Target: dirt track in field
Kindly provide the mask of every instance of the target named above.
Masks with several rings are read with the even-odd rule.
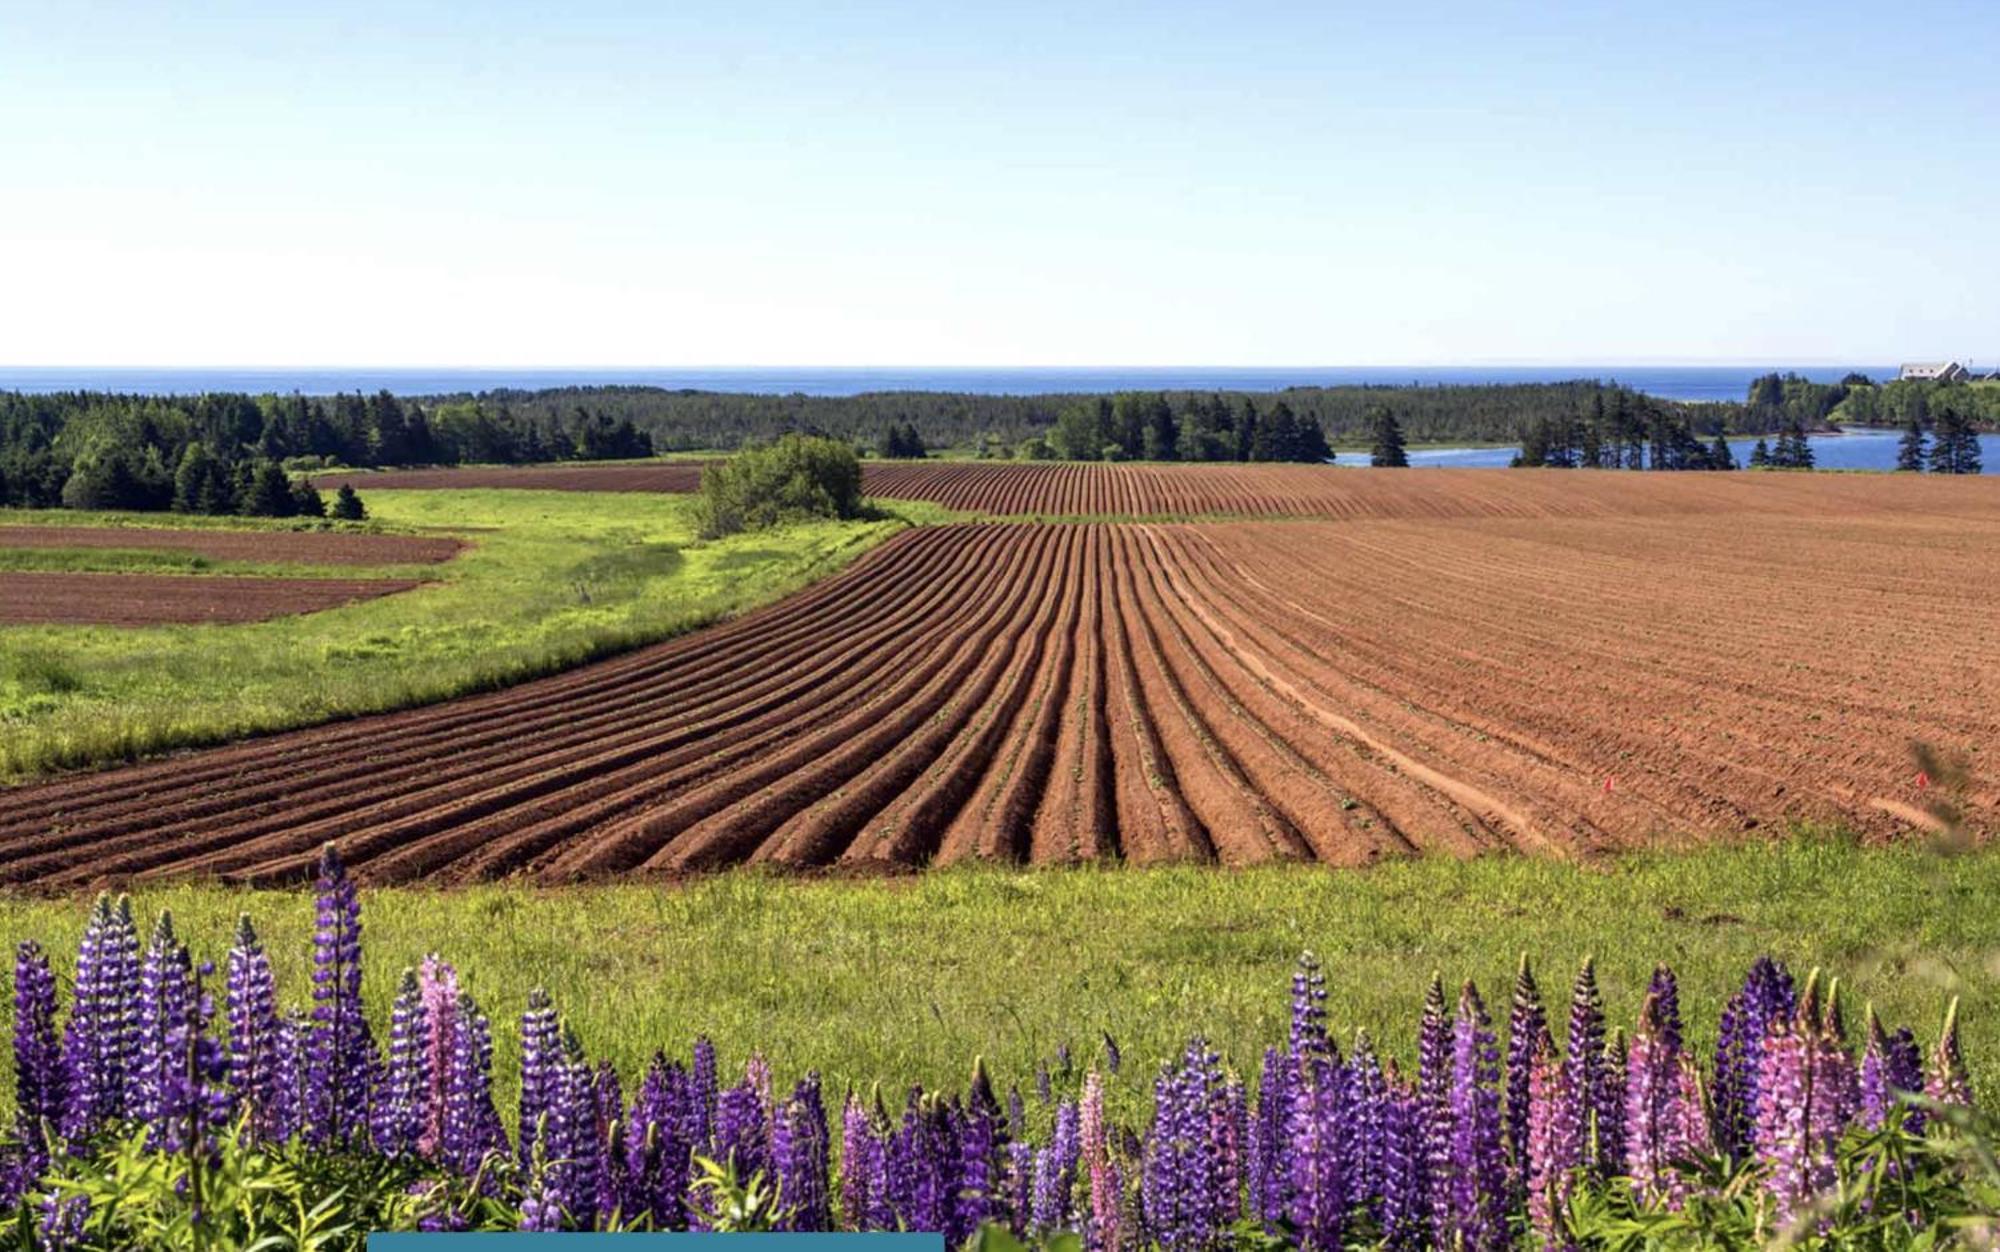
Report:
[[[368,566],[439,563],[455,557],[463,546],[460,539],[330,531],[259,531],[139,527],[53,526],[0,524],[0,549],[71,549],[184,552],[217,560]]]
[[[226,576],[0,571],[0,625],[104,625],[123,626],[255,622],[282,616],[315,612],[351,602],[405,591],[422,584],[406,580],[348,579],[301,579]]]
[[[1669,517],[1724,512],[1827,514],[1934,513],[2000,516],[2000,499],[1991,483],[1977,480],[1829,474],[1680,474],[1422,469],[1402,473],[1303,465],[933,462],[864,463],[864,488],[873,497],[928,501],[968,513],[1059,518],[1257,516],[1345,519]],[[370,477],[369,489],[506,487],[582,491],[692,492],[699,484],[700,464],[651,462],[626,465],[396,471]]]
[[[211,875],[255,881],[296,881],[330,838],[368,880],[463,882],[518,873],[543,881],[686,873],[742,862],[873,871],[976,858],[1053,863],[1088,859],[1366,862],[1383,856],[1513,849],[1564,857],[1687,837],[1741,836],[1789,818],[1841,820],[1881,838],[1901,832],[1922,799],[1906,749],[1911,738],[1983,753],[2000,733],[2000,500],[1917,484],[1872,489],[1875,507],[1832,508],[1846,489],[1824,478],[1820,518],[1775,511],[1553,518],[936,527],[903,533],[836,578],[725,626],[508,691],[0,793],[0,882],[61,889],[132,876]],[[1975,766],[1972,819],[1990,830],[2000,805]]]

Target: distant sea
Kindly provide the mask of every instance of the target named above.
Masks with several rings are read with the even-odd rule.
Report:
[[[500,388],[527,390],[592,385],[640,385],[716,392],[845,396],[867,392],[912,390],[1017,395],[1159,389],[1269,391],[1294,386],[1496,384],[1599,379],[1667,399],[1691,401],[1743,401],[1752,378],[1771,372],[1796,372],[1815,381],[1836,381],[1855,368],[1877,380],[1894,376],[1895,368],[1880,366],[1631,366],[1597,365],[1498,366],[1170,367],[993,368],[811,367],[537,369],[533,368],[247,368],[41,367],[0,366],[0,390],[39,393],[80,390],[157,394],[194,394],[215,391],[319,395],[387,390],[404,396],[473,393]]]

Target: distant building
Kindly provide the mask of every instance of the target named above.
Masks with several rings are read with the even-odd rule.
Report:
[[[1954,362],[1908,363],[1901,366],[1898,380],[1907,381],[1959,382],[1967,380],[1970,376],[1969,371],[1960,363]]]

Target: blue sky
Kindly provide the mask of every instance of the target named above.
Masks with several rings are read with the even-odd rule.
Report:
[[[1043,4],[857,3],[107,4],[0,1],[0,363],[511,365],[838,364],[1410,364],[1470,362],[1881,361],[1942,355],[2000,359],[2000,8],[1968,4]]]

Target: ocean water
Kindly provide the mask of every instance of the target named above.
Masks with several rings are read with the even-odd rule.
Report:
[[[1808,437],[1818,469],[1893,471],[1901,433],[1898,429],[1851,429],[1837,435],[1812,435]],[[1412,467],[1505,468],[1518,452],[1518,447],[1493,448],[1427,448],[1410,450],[1409,457]],[[2000,474],[2000,435],[1980,435],[1983,473]],[[1739,465],[1746,464],[1757,439],[1753,438],[1731,438],[1730,445]],[[1366,462],[1364,456],[1342,456],[1356,465]]]
[[[1662,398],[1692,401],[1743,400],[1753,377],[1770,372],[1795,372],[1817,381],[1836,381],[1855,368],[1877,379],[1894,376],[1894,366],[1778,366],[1654,366],[1554,365],[1545,366],[1119,367],[1047,368],[792,367],[539,369],[533,368],[181,368],[0,366],[0,389],[34,393],[81,390],[158,394],[192,394],[214,391],[326,394],[387,390],[403,395],[430,395],[506,388],[527,389],[614,384],[743,393],[843,396],[892,389],[1020,395],[1150,389],[1267,391],[1289,386],[1491,384],[1597,379],[1614,381]]]

